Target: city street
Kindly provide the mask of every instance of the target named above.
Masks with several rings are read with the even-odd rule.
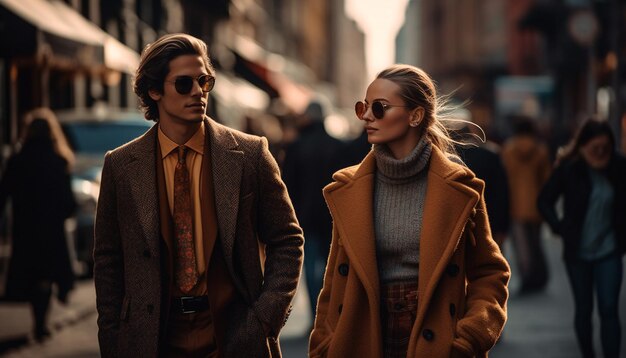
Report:
[[[552,358],[575,358],[579,356],[572,326],[572,300],[560,257],[561,241],[548,237],[544,242],[551,270],[550,284],[545,292],[533,295],[521,296],[515,294],[518,284],[514,275],[511,284],[512,297],[509,302],[509,313],[507,326],[501,340],[491,352],[490,357],[501,358],[543,357]],[[69,322],[55,332],[52,338],[42,344],[30,344],[5,352],[3,357],[19,358],[44,357],[66,357],[81,358],[98,357],[96,315],[92,313]],[[302,289],[296,297],[293,313],[281,336],[282,349],[285,358],[295,358],[306,357],[307,339],[304,333],[310,323],[308,313],[305,293]],[[21,318],[14,317],[7,320],[6,309],[0,309],[0,321],[6,333],[8,323],[29,322],[28,310],[22,310]],[[621,313],[622,323],[626,322],[626,298],[622,293],[621,300]],[[83,286],[80,300],[94,299],[88,293],[87,289],[93,286]],[[599,332],[596,331],[596,350],[599,354]],[[622,330],[622,342],[626,341],[626,330]],[[506,244],[505,251],[510,258],[510,247]],[[54,306],[57,313],[65,308]],[[88,307],[83,302],[82,307]]]
[[[578,310],[576,325],[586,356],[603,357],[602,340],[610,356],[626,357],[626,35],[626,0],[511,1],[371,0],[0,0],[0,358],[99,358],[97,303],[105,313],[112,304],[114,314],[101,316],[104,355],[109,347],[123,355],[154,356],[168,350],[167,344],[207,348],[206,336],[219,337],[216,352],[243,357],[259,350],[249,339],[276,335],[285,358],[307,358],[309,338],[315,319],[310,302],[319,294],[325,257],[334,284],[326,315],[318,315],[320,328],[338,322],[326,341],[334,343],[346,358],[377,356],[378,333],[406,326],[420,344],[407,355],[447,355],[453,336],[465,351],[490,349],[489,358],[582,358],[574,325],[574,298],[562,256],[565,241]],[[282,318],[285,290],[295,295],[288,320]],[[604,330],[603,334],[592,280],[599,283]],[[593,293],[593,349],[590,355],[589,309]],[[503,284],[504,256],[512,268],[508,288]],[[423,309],[413,326],[409,317],[415,306]],[[490,231],[502,249],[483,242]],[[165,315],[171,309],[175,314],[202,311],[208,314]],[[120,333],[106,340],[111,326]],[[307,268],[297,285],[300,264]],[[331,230],[336,241],[328,252]],[[100,295],[96,300],[94,269]]]

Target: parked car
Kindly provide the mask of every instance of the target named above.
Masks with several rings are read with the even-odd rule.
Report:
[[[143,114],[137,111],[98,108],[94,110],[73,110],[56,112],[62,128],[76,156],[76,162],[73,168],[72,177],[72,186],[78,205],[78,209],[74,220],[68,221],[69,238],[75,250],[73,255],[75,270],[79,276],[91,276],[93,267],[93,238],[95,211],[99,192],[101,172],[105,153],[145,133],[154,123],[143,118]]]

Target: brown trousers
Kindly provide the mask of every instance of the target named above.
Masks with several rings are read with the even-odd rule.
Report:
[[[193,358],[218,357],[217,345],[215,338],[215,328],[210,310],[187,314],[171,312],[169,316],[167,332],[168,330],[168,334],[164,339],[162,350],[162,357],[173,358],[181,358],[185,357]]]

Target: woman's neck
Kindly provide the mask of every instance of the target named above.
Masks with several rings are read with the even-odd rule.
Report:
[[[415,148],[419,142],[422,137],[418,134],[413,134],[409,133],[403,140],[399,141],[390,142],[386,144],[389,150],[395,159],[402,159],[407,157]]]

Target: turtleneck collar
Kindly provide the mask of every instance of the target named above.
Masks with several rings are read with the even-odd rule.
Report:
[[[400,159],[395,159],[389,149],[386,145],[374,145],[373,149],[376,160],[378,178],[385,182],[391,182],[398,183],[410,181],[416,177],[428,165],[432,150],[432,143],[425,137],[420,140],[416,146],[407,157]]]

